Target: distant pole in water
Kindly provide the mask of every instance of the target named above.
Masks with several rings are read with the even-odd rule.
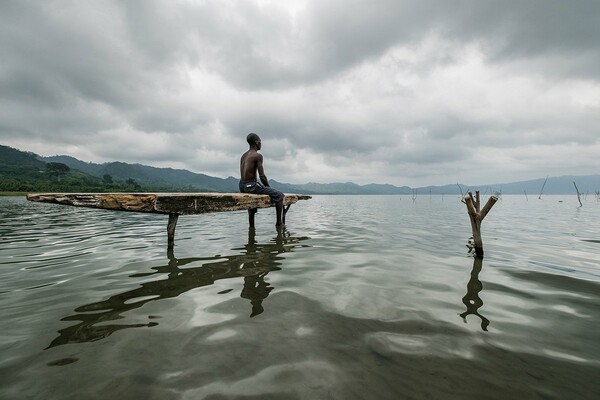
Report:
[[[542,194],[545,186],[548,179],[548,176],[547,176],[542,186],[539,197],[537,198],[540,199],[541,199]]]
[[[468,192],[468,196],[465,197],[465,202],[471,223],[475,254],[479,257],[483,257],[484,253],[481,235],[481,223],[498,199],[497,195],[492,195],[488,200],[486,204],[483,208],[480,208],[480,195],[479,191],[477,191],[474,199],[472,192]]]
[[[465,194],[463,192],[462,188],[458,182],[457,185],[458,186],[461,193],[461,201],[464,202]]]
[[[526,197],[527,202],[528,201],[528,197],[525,189],[524,192],[524,193]]]
[[[578,200],[580,205],[581,208],[582,206],[582,205],[580,193],[574,180],[573,183],[575,187],[577,195]]]

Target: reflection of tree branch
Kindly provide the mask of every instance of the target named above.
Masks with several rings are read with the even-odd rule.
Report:
[[[96,341],[104,338],[118,330],[129,328],[156,326],[156,321],[145,324],[97,325],[104,322],[122,319],[125,312],[139,308],[149,302],[161,299],[176,297],[192,289],[213,284],[216,280],[234,278],[244,278],[244,288],[240,296],[249,299],[252,305],[252,317],[263,312],[262,303],[273,288],[263,280],[268,272],[278,270],[284,258],[281,254],[291,251],[309,237],[294,237],[285,229],[279,230],[277,236],[268,243],[258,244],[255,239],[255,230],[251,228],[248,234],[248,243],[242,248],[237,248],[232,250],[243,250],[242,254],[223,257],[196,257],[177,259],[174,255],[172,249],[167,253],[169,260],[167,265],[152,267],[153,272],[135,274],[130,277],[147,277],[156,275],[158,279],[143,283],[138,288],[111,296],[106,300],[81,306],[75,309],[76,314],[63,318],[62,321],[80,321],[78,324],[59,330],[60,335],[51,342],[48,348],[64,344]],[[200,263],[200,267],[182,268],[186,264]]]
[[[467,285],[467,293],[462,299],[463,304],[468,308],[463,314],[459,314],[466,323],[466,315],[477,315],[481,320],[481,326],[482,330],[487,331],[487,328],[490,323],[488,319],[479,314],[478,309],[483,306],[483,302],[480,298],[479,293],[484,288],[478,277],[478,276],[482,268],[483,257],[474,257],[473,267],[471,273],[471,277]]]

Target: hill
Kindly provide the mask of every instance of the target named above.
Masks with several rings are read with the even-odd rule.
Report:
[[[0,145],[0,192],[48,191],[59,191],[88,189],[96,191],[102,189],[100,180],[77,170],[72,170],[67,165],[60,163],[47,163],[40,160],[38,156],[33,153],[25,152],[6,146]]]
[[[577,176],[567,175],[566,176],[554,177],[542,178],[531,180],[507,183],[498,183],[481,185],[469,186],[462,184],[458,184],[439,186],[429,186],[416,189],[419,194],[459,194],[478,190],[483,193],[519,194],[538,197],[542,191],[543,186],[543,194],[575,194],[576,192],[573,183],[575,181],[581,193],[594,193],[600,190],[600,175]]]
[[[112,162],[101,164],[85,162],[67,155],[43,157],[27,152],[0,145],[0,191],[59,191],[68,189],[72,191],[157,191],[188,192],[238,192],[238,179],[234,177],[223,178],[215,177],[182,169],[160,168],[139,164],[132,164],[121,162]],[[385,184],[375,184],[359,185],[353,182],[292,184],[271,180],[271,185],[284,192],[291,193],[318,194],[396,194],[400,195],[457,194],[478,190],[482,193],[523,194],[538,196],[543,185],[543,194],[575,194],[573,181],[576,181],[581,193],[594,193],[600,190],[600,174],[586,176],[566,176],[545,178],[516,182],[470,186],[458,183],[439,186],[428,186],[415,188]],[[49,163],[63,164],[69,167],[69,171],[61,176],[47,172]]]
[[[98,164],[90,163],[85,162],[73,157],[64,155],[59,156],[45,157],[36,156],[39,160],[46,163],[51,162],[55,162],[62,163],[69,166],[70,168],[78,170],[90,175],[95,176],[100,176],[96,174],[103,165]]]
[[[183,188],[187,191],[208,192],[238,192],[238,178],[230,177],[225,179],[192,172],[183,169],[159,168],[138,164],[131,164],[120,162],[113,162],[102,164],[86,163],[72,157],[61,155],[62,156],[40,157],[40,160],[48,162],[61,162],[75,169],[80,169],[98,177],[108,174],[114,179],[124,180],[134,178],[139,184],[146,185],[159,186],[175,191]],[[297,184],[284,183],[274,180],[270,180],[270,184],[275,188],[284,192],[291,193],[318,194],[402,194],[411,193],[411,189],[407,187],[398,187],[391,185],[370,184],[362,186],[354,183],[333,183],[325,184],[319,183]]]
[[[67,155],[41,158],[46,161],[56,161],[63,162],[73,168],[85,167],[89,173],[99,177],[107,173],[118,179],[126,179],[132,177],[143,184],[163,186],[177,188],[184,188],[189,191],[237,192],[237,178],[231,177],[224,179],[191,172],[187,170],[164,168],[158,168],[137,164],[128,164],[120,162],[115,162],[104,164],[84,163]],[[400,187],[388,184],[374,184],[360,185],[351,182],[339,183],[314,183],[298,184],[284,183],[273,180],[269,180],[272,186],[284,192],[291,193],[320,194],[387,194],[412,195],[413,191],[417,194],[458,194],[465,193],[469,190],[478,190],[482,193],[491,193],[539,195],[541,189],[544,184],[545,178],[509,183],[499,183],[471,186],[463,184],[451,184],[440,186],[431,186],[412,188],[404,185]],[[577,182],[579,188],[582,193],[593,193],[600,190],[600,175],[572,176],[549,177],[544,187],[544,194],[575,194],[573,181]]]
[[[399,187],[392,185],[370,184],[361,186],[351,182],[322,184],[318,183],[298,184],[282,184],[274,181],[273,186],[279,188],[285,192],[292,193],[321,194],[372,194],[421,195],[458,195],[478,190],[483,194],[499,193],[504,194],[526,194],[530,196],[539,196],[541,189],[544,184],[545,178],[532,180],[508,183],[478,185],[470,186],[463,184],[452,184],[440,186],[429,186],[413,188],[406,186]],[[543,194],[575,194],[574,180],[582,194],[600,192],[600,175],[578,176],[570,176],[549,177],[544,187]]]
[[[187,170],[168,168],[160,168],[138,164],[130,164],[122,162],[112,162],[103,164],[87,163],[69,156],[60,155],[62,156],[40,157],[40,160],[47,162],[60,162],[65,164],[74,169],[79,169],[99,178],[109,174],[113,179],[125,181],[129,179],[133,179],[141,185],[145,185],[163,188],[165,190],[181,190],[201,192],[238,192],[238,180],[232,177],[225,179],[210,176],[203,174],[194,173]]]
[[[0,145],[0,192],[94,192],[157,191],[162,188],[148,186],[144,187],[132,179],[124,181],[116,181],[104,179],[87,173],[78,168],[86,169],[85,163],[72,157],[65,157],[61,159],[46,161],[34,153],[21,151],[7,146]]]
[[[15,177],[25,177],[31,179],[40,179],[40,171],[46,170],[46,162],[40,161],[34,153],[25,152],[6,146],[0,145],[0,175],[8,178]]]

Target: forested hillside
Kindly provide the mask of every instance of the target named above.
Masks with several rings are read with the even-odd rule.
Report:
[[[40,192],[44,191],[97,192],[238,192],[238,179],[233,177],[223,178],[214,177],[181,169],[159,168],[145,165],[114,162],[99,164],[85,162],[66,155],[47,157],[41,157],[35,154],[0,145],[0,192]],[[470,186],[456,183],[442,186],[431,186],[415,188],[385,184],[374,184],[360,185],[351,182],[339,183],[322,183],[290,184],[269,180],[272,186],[286,193],[321,194],[403,194],[407,195],[450,194],[460,194],[477,190],[485,194],[490,193],[515,194],[537,196],[541,194],[575,194],[574,180],[582,194],[600,196],[600,175],[550,177],[518,182]]]
[[[70,167],[66,164],[58,162],[45,162],[33,153],[25,152],[6,146],[0,145],[0,192],[100,192],[123,191],[149,191],[159,189],[151,186],[144,187],[132,179],[117,181],[108,176],[100,178]]]

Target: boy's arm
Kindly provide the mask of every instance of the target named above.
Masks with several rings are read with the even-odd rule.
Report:
[[[259,154],[257,160],[257,167],[258,173],[260,180],[265,187],[269,187],[267,176],[265,175],[263,163],[263,158],[261,154]]]

